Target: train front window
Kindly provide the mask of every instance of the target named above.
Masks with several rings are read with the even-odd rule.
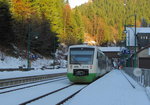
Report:
[[[92,48],[71,48],[70,51],[70,64],[93,64],[94,49]]]

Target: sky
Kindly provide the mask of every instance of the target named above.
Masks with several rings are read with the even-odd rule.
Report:
[[[73,7],[78,6],[84,3],[88,2],[88,0],[69,0],[69,1],[71,8],[75,8]]]

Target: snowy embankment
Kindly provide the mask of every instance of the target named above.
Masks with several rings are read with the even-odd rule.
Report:
[[[27,63],[27,60],[26,59],[18,58],[17,58],[6,56],[4,60],[0,60],[0,68],[18,68],[19,66],[26,67]],[[51,63],[53,63],[53,60],[47,59],[39,59],[35,61],[32,61],[31,63],[31,67],[34,68],[41,68],[43,66],[50,66]]]
[[[51,69],[47,70],[38,70],[24,71],[14,71],[6,72],[8,71],[0,72],[0,79],[14,78],[19,77],[31,76],[40,75],[48,74],[61,73],[65,73],[68,71],[65,69]]]
[[[136,87],[134,89],[125,77],[121,72],[122,71],[116,70],[114,70],[112,71],[88,86],[68,102],[64,105],[100,105],[150,105],[150,102],[144,90],[144,88],[137,84],[135,81],[133,83],[133,79],[127,77],[132,84]]]
[[[31,76],[38,75],[50,74],[55,73],[62,73],[66,72],[66,69],[49,69],[41,70],[42,67],[51,68],[49,67],[54,68],[50,65],[54,62],[52,61],[54,60],[48,59],[42,58],[44,59],[38,59],[34,61],[31,62],[31,67],[35,69],[34,70],[28,71],[0,71],[0,79],[14,78],[17,77]],[[4,60],[0,60],[0,69],[9,68],[19,68],[17,67],[22,66],[24,68],[28,67],[25,65],[27,65],[27,61],[26,59],[18,58],[11,57],[7,56],[3,57],[5,58]],[[62,60],[61,63],[62,61],[61,66],[64,67],[66,63],[66,62]]]

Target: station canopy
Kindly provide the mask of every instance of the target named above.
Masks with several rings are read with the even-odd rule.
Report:
[[[99,47],[99,48],[104,54],[110,58],[119,58],[120,57],[120,53],[121,53],[123,49],[126,49],[123,47]]]

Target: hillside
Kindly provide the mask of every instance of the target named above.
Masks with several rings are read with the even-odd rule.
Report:
[[[125,22],[126,20],[126,25],[134,25],[134,16],[132,15],[136,14],[137,16],[137,21],[136,19],[137,25],[138,27],[143,26],[145,27],[150,26],[150,25],[147,24],[150,24],[150,13],[149,9],[150,9],[149,3],[150,5],[150,0],[91,0],[94,2],[91,2],[84,4],[81,6],[75,8],[75,9],[80,11],[82,16],[82,19],[84,24],[86,36],[85,37],[89,36],[91,39],[96,41],[97,43],[97,45],[101,45],[102,43],[109,42],[117,42],[124,39],[125,37],[123,33]]]
[[[131,15],[137,14],[137,26],[145,26],[145,27],[149,26],[150,20],[150,13],[149,8],[150,0],[91,0],[87,3],[73,9],[71,9],[69,4],[68,4],[67,0],[7,0],[0,0],[0,43],[0,51],[12,56],[17,57],[21,54],[26,55],[25,53],[30,51],[33,53],[39,54],[46,57],[52,57],[57,48],[59,43],[64,44],[68,46],[74,44],[80,44],[84,42],[88,42],[95,41],[96,45],[100,45],[115,44],[120,41],[125,39],[125,35],[123,33],[125,22],[126,20],[126,24],[134,25],[134,16]],[[132,16],[130,18],[126,18],[130,16]],[[16,51],[15,47],[18,49]]]

